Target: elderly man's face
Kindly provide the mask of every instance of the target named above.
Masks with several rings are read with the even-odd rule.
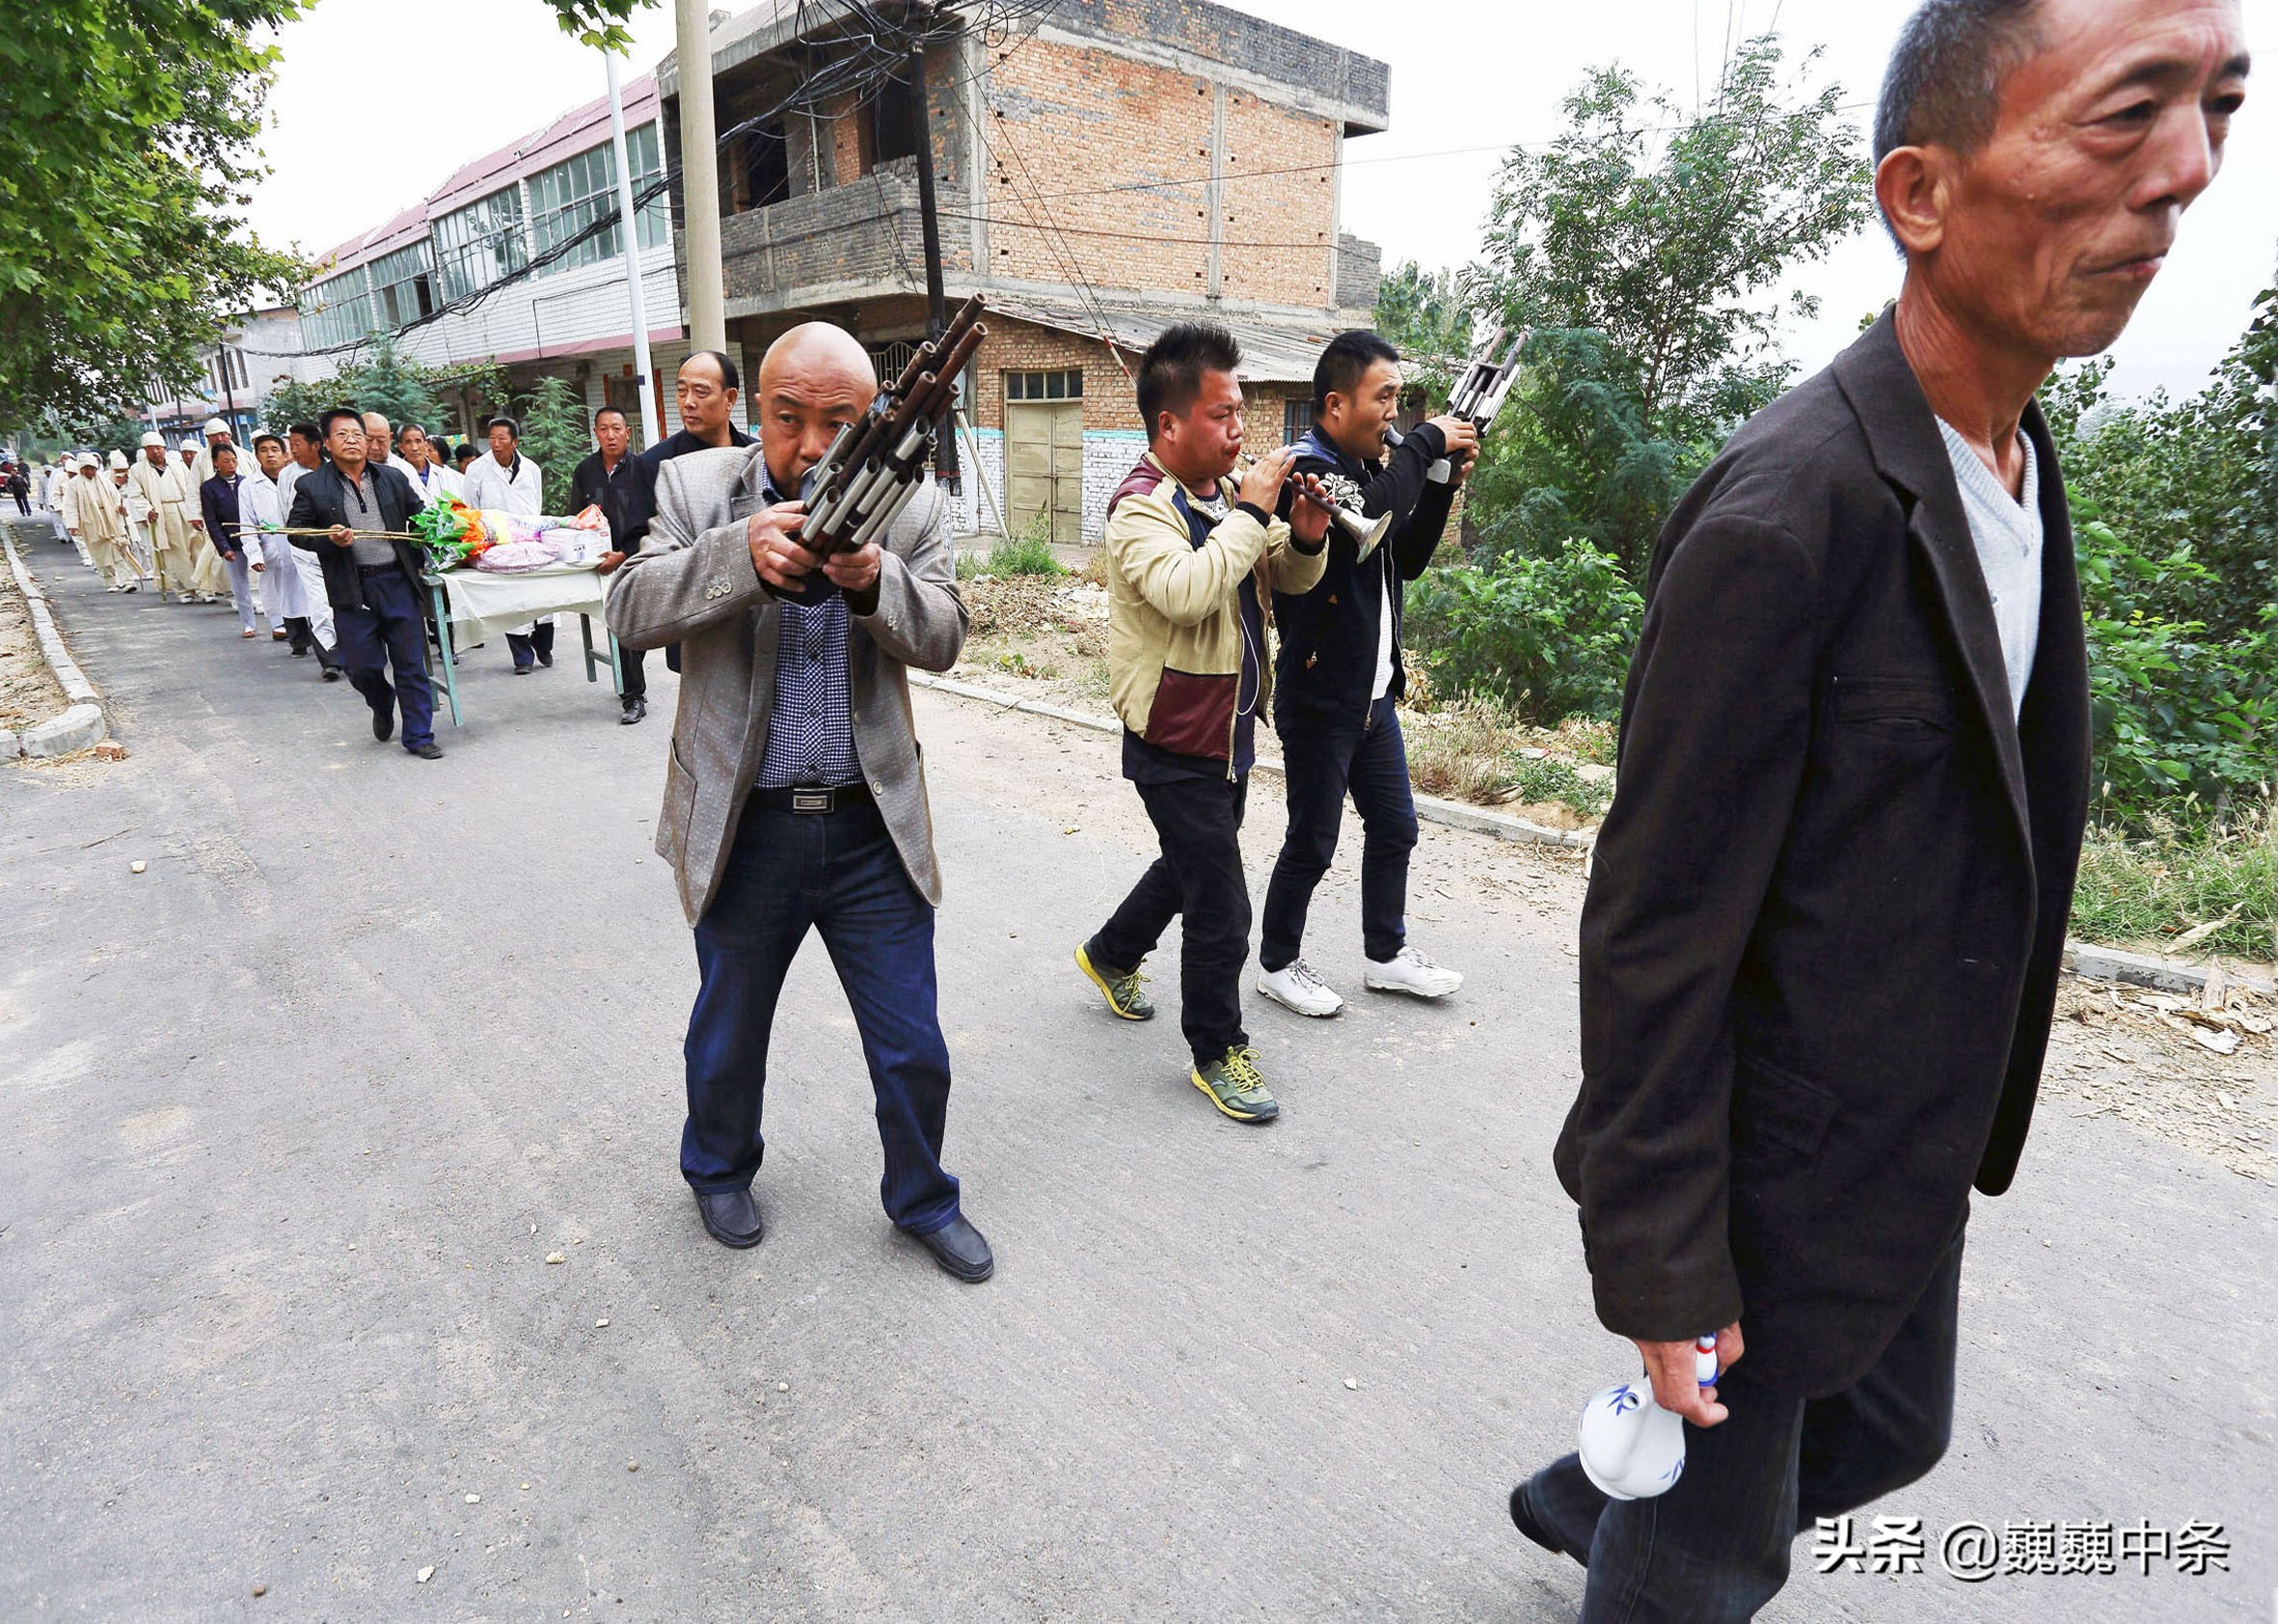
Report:
[[[777,491],[796,497],[801,477],[824,458],[840,430],[864,416],[878,388],[873,374],[830,354],[797,353],[776,359],[762,370],[759,433],[764,460]]]
[[[676,376],[676,406],[684,427],[702,440],[724,439],[739,392],[727,387],[718,362],[710,356],[698,354],[684,362]]]
[[[375,462],[384,462],[391,453],[393,439],[392,425],[384,416],[376,413],[366,413],[363,420],[365,441],[367,458]]]
[[[2095,354],[2118,338],[2175,239],[2181,214],[2210,183],[2219,167],[2231,115],[2243,99],[2247,54],[2237,0],[2043,0],[2034,16],[2042,44],[2003,84],[1996,128],[1977,151],[1955,163],[1934,276],[1939,285],[1987,329],[2049,357]]]

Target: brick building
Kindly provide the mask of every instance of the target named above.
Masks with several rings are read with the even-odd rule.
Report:
[[[964,522],[1018,531],[1046,519],[1056,539],[1097,533],[1106,498],[1145,446],[1126,366],[1170,322],[1206,315],[1231,327],[1243,344],[1252,443],[1271,444],[1302,427],[1315,356],[1338,328],[1368,323],[1375,299],[1378,250],[1341,230],[1340,184],[1344,140],[1387,127],[1386,65],[1205,0],[1063,0],[1032,30],[993,43],[968,36],[929,50],[927,111],[949,300],[979,290],[990,301],[990,335],[966,378],[967,452],[990,489],[966,481]],[[797,88],[860,49],[831,6],[772,0],[716,25],[710,44],[719,127],[746,126],[722,151],[719,203],[729,334],[754,358],[788,325],[820,315],[855,331],[892,375],[925,329],[914,118],[905,85],[834,99],[816,112],[773,115]],[[678,63],[667,57],[657,75],[668,146],[677,143]]]

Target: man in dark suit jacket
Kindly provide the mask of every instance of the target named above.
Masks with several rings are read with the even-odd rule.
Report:
[[[2090,722],[2080,604],[2062,480],[2033,393],[2060,357],[2100,353],[2116,338],[2216,162],[2246,67],[2236,12],[2166,0],[2116,14],[2094,0],[1930,0],[1908,24],[1888,70],[1876,125],[1877,201],[1908,261],[1900,299],[1850,351],[1747,424],[1678,506],[1660,538],[1624,704],[1617,797],[1601,834],[1582,931],[1582,1087],[1555,1151],[1560,1180],[1577,1202],[1600,1321],[1640,1345],[1658,1403],[1689,1421],[1685,1475],[1660,1499],[1609,1502],[1569,1454],[1512,1492],[1520,1530],[1588,1566],[1584,1620],[1748,1619],[1784,1583],[1792,1536],[1917,1478],[1941,1456],[1951,1427],[1961,1253],[1970,1187],[1998,1195],[2016,1173],[2044,1059],[2089,790]],[[1715,1331],[1723,1376],[1696,1387],[1692,1339]]]
[[[362,418],[350,408],[337,407],[324,413],[319,424],[328,460],[301,475],[294,487],[288,529],[325,529],[325,537],[293,535],[293,544],[317,555],[335,620],[339,660],[371,709],[374,739],[384,742],[392,737],[400,702],[404,749],[427,760],[443,755],[432,735],[433,694],[426,669],[421,551],[417,543],[374,532],[403,532],[421,505],[408,479],[396,469],[368,461]],[[392,687],[386,670],[392,663],[395,679]]]

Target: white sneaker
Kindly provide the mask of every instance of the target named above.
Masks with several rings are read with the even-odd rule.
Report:
[[[1344,1005],[1342,999],[1316,977],[1303,960],[1299,958],[1276,972],[1261,970],[1257,985],[1259,991],[1300,1015],[1325,1017],[1337,1015]]]
[[[1406,992],[1422,998],[1432,999],[1446,996],[1460,988],[1463,982],[1461,974],[1438,965],[1410,946],[1403,946],[1392,961],[1370,961],[1365,977],[1367,987],[1373,990]]]

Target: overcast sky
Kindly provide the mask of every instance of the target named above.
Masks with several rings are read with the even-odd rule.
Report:
[[[1391,128],[1348,144],[1344,228],[1382,245],[1387,268],[1406,257],[1436,267],[1472,259],[1501,149],[1556,133],[1560,100],[1587,68],[1615,61],[1692,104],[1697,85],[1712,85],[1728,40],[1776,26],[1794,50],[1824,45],[1821,69],[1852,102],[1869,102],[1908,0],[1613,0],[1572,6],[1515,0],[1451,0],[1412,8],[1372,0],[1238,0],[1237,8],[1384,59],[1391,65]],[[257,188],[251,218],[264,238],[317,254],[424,196],[464,161],[505,143],[605,90],[601,61],[558,32],[541,0],[324,0],[285,30],[267,149],[274,174]],[[2245,0],[2248,34],[2266,66],[2236,125],[2224,173],[2185,219],[2180,242],[2117,349],[2121,390],[2193,389],[2244,326],[2254,293],[2271,283],[2278,255],[2278,0]],[[1824,302],[1823,318],[1787,334],[1788,352],[1808,367],[1824,363],[1896,288],[1897,262],[1879,234],[1863,234],[1798,280]],[[635,19],[634,71],[651,68],[674,43],[669,0]]]

